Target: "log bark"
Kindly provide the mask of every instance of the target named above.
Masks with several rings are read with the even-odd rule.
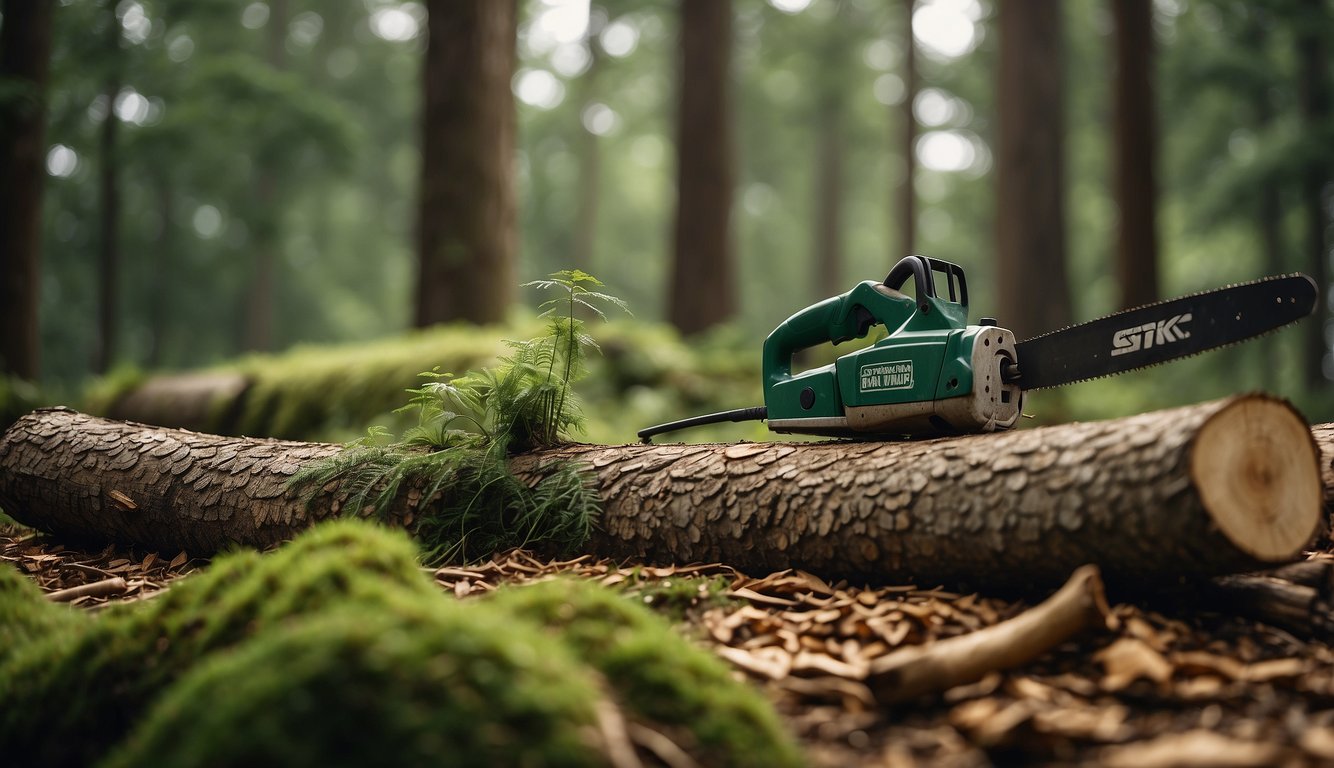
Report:
[[[264,548],[284,541],[319,519],[335,514],[335,504],[309,509],[286,484],[302,464],[336,454],[342,446],[219,436],[103,419],[60,408],[39,410],[19,420],[0,439],[0,509],[19,521],[57,535],[144,546],[154,550],[212,554],[233,543]]]
[[[831,577],[1012,588],[1059,583],[1080,564],[1098,564],[1107,579],[1151,580],[1252,570],[1294,558],[1320,527],[1322,496],[1316,446],[1303,419],[1282,400],[1253,395],[1110,421],[916,442],[743,443],[726,445],[570,446],[515,457],[511,468],[534,482],[555,461],[576,461],[588,466],[604,499],[603,518],[588,547],[602,555],[653,562],[720,561],[760,573],[792,566]],[[338,446],[210,436],[98,419],[56,408],[29,414],[0,438],[0,507],[22,522],[51,531],[202,554],[234,541],[264,547],[337,510],[338,497],[330,492],[308,511],[285,483],[301,464],[336,453]],[[406,488],[399,519],[410,524],[421,502]]]
[[[1313,426],[1311,432],[1314,439],[1319,449],[1321,473],[1324,491],[1324,505],[1327,510],[1334,510],[1334,423],[1326,423]]]

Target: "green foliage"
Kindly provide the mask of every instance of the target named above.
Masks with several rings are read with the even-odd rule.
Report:
[[[493,599],[458,602],[446,596],[421,572],[409,537],[362,521],[333,521],[317,526],[274,553],[237,552],[223,556],[150,602],[111,607],[91,616],[46,603],[33,585],[11,568],[0,569],[0,741],[9,757],[33,766],[127,765],[604,765],[607,761],[598,736],[598,713],[614,705],[629,719],[671,735],[699,761],[713,765],[794,765],[800,757],[760,695],[731,678],[722,664],[677,636],[661,619],[622,597],[593,584],[562,582],[504,591]]]
[[[598,304],[626,308],[618,298],[593,290],[603,284],[578,270],[560,272],[528,286],[562,292],[561,298],[544,303],[547,334],[528,341],[508,342],[512,352],[501,360],[501,366],[457,377],[435,370],[421,375],[430,381],[410,391],[411,399],[401,410],[416,412],[418,420],[399,443],[386,446],[354,444],[349,451],[302,469],[292,480],[294,486],[305,487],[312,503],[318,490],[336,482],[346,498],[342,509],[351,516],[372,508],[383,514],[395,508],[404,485],[420,490],[426,512],[417,517],[414,533],[422,540],[430,562],[469,561],[507,548],[539,546],[563,553],[585,542],[600,506],[597,494],[578,467],[568,463],[556,466],[533,488],[508,471],[510,453],[554,445],[583,423],[572,386],[585,372],[585,354],[597,344],[585,333],[576,309],[583,308],[604,316]],[[370,440],[386,436],[387,430],[372,430]]]

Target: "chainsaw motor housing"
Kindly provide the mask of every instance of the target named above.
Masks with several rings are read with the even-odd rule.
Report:
[[[1015,426],[1022,408],[1022,389],[1002,378],[1002,367],[1017,362],[1014,334],[985,320],[981,325],[967,325],[967,290],[964,272],[957,264],[911,255],[900,261],[882,283],[866,280],[844,294],[826,300],[793,315],[771,333],[764,344],[764,392],[771,431],[849,437],[915,436],[1003,430]],[[828,342],[835,344],[866,336],[873,325],[884,325],[889,335],[872,345],[838,358],[834,364],[792,373],[792,357],[797,351]],[[943,274],[948,296],[936,295],[935,273]],[[900,290],[911,276],[917,296],[909,296]]]

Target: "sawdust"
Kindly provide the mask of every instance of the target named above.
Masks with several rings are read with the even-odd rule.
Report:
[[[895,649],[968,633],[1020,614],[1029,603],[908,585],[870,587],[828,582],[797,570],[756,578],[719,564],[660,567],[635,566],[587,557],[552,562],[515,550],[473,567],[429,570],[445,594],[471,600],[503,586],[575,575],[613,588],[672,615],[683,633],[712,650],[770,696],[817,766],[987,765],[1001,763],[1159,766],[1248,765],[1317,765],[1334,763],[1334,648],[1320,640],[1302,640],[1281,629],[1240,618],[1181,606],[1162,612],[1128,604],[1115,606],[1119,630],[1088,635],[1058,647],[1039,661],[903,705],[880,705],[865,682],[872,663]],[[77,598],[73,603],[93,610],[107,602],[146,599],[204,563],[184,553],[138,553],[109,548],[97,551],[76,550],[35,534],[0,529],[0,559],[12,563],[48,592],[119,577],[127,583],[123,594]]]

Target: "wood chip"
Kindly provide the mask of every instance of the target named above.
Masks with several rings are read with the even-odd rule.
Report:
[[[799,601],[786,598],[777,597],[757,592],[751,589],[742,587],[744,588],[730,589],[726,594],[730,597],[746,600],[750,602],[765,605],[788,606],[796,606],[801,604]]]
[[[1258,662],[1245,666],[1242,673],[1241,678],[1250,682],[1267,682],[1275,680],[1296,678],[1307,672],[1308,664],[1300,658],[1286,658]]]
[[[714,649],[718,655],[743,671],[772,680],[781,680],[787,677],[792,667],[792,657],[779,649],[767,648],[750,651],[724,646]]]
[[[1283,751],[1278,745],[1240,740],[1204,730],[1193,730],[1182,733],[1171,733],[1146,741],[1107,749],[1099,753],[1099,762],[1107,768],[1267,768],[1281,763]]]
[[[1147,679],[1160,684],[1166,683],[1171,677],[1173,670],[1172,665],[1159,653],[1141,640],[1124,637],[1117,640],[1094,655],[1095,659],[1103,665],[1105,672],[1101,686],[1108,691],[1119,691],[1140,679]]]

